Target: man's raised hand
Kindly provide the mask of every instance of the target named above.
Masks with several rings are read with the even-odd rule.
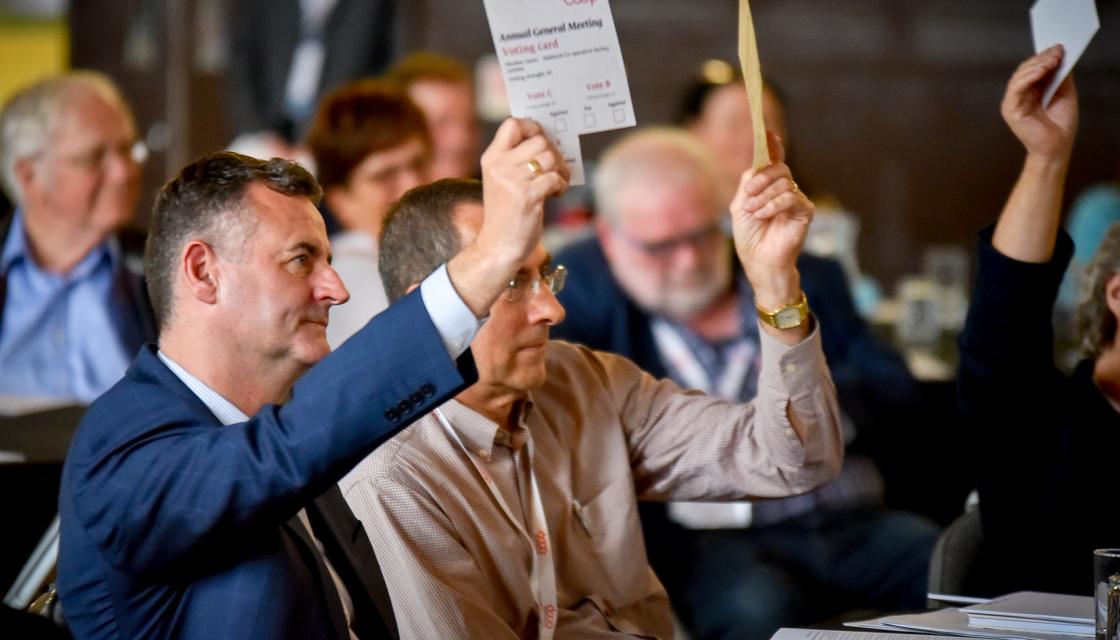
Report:
[[[779,138],[769,131],[767,137],[773,163],[760,171],[749,170],[744,173],[730,207],[736,249],[760,305],[774,308],[797,302],[800,295],[800,285],[796,267],[796,261],[806,236],[814,211],[813,203],[798,189],[784,160],[784,150]]]

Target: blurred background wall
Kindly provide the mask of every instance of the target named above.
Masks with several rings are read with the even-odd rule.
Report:
[[[971,247],[973,232],[996,217],[1023,155],[999,118],[998,103],[1009,72],[1031,51],[1027,0],[757,0],[752,2],[763,66],[788,99],[792,166],[806,185],[831,193],[861,218],[860,263],[889,290],[901,274],[918,270],[922,250],[929,245],[956,244]],[[137,219],[142,227],[154,189],[194,156],[224,146],[232,137],[225,99],[230,48],[226,26],[238,0],[73,0],[68,7],[60,1],[4,0],[0,2],[0,94],[67,64],[106,71],[121,84],[136,110],[141,129],[154,153],[145,168],[146,190]],[[705,58],[735,58],[737,0],[613,0],[612,4],[640,125],[670,121],[682,90]],[[1082,101],[1082,122],[1067,193],[1070,199],[1088,184],[1120,177],[1120,0],[1098,0],[1102,28],[1075,72]],[[403,0],[398,3],[397,50],[428,48],[473,63],[493,50],[481,0]],[[584,157],[592,158],[622,131],[584,137]]]

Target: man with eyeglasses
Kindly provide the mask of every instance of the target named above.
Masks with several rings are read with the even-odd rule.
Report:
[[[539,244],[489,311],[488,321],[470,345],[480,374],[475,383],[367,457],[339,483],[353,511],[362,521],[382,565],[403,639],[452,638],[504,639],[542,638],[672,637],[672,623],[666,594],[647,562],[638,516],[637,500],[719,500],[783,496],[805,492],[833,477],[839,468],[842,448],[835,394],[820,347],[819,331],[803,305],[763,331],[762,389],[756,402],[739,404],[683,390],[670,381],[657,381],[624,358],[549,339],[550,329],[566,316],[557,298],[568,273]],[[448,179],[409,191],[389,214],[382,232],[379,266],[390,300],[403,296],[447,258],[474,240],[483,224],[483,188],[479,182]],[[788,168],[779,161],[744,182],[732,208],[738,248],[760,305],[795,308],[802,295],[794,263],[812,216],[812,204],[794,188]]]
[[[571,270],[570,286],[559,296],[571,318],[557,330],[557,337],[628,357],[652,375],[732,400],[745,401],[761,396],[765,389],[758,317],[769,323],[780,311],[759,301],[752,279],[743,277],[720,224],[726,210],[720,198],[724,177],[695,139],[677,129],[649,129],[631,134],[603,153],[596,178],[597,236],[560,252],[560,258]],[[923,517],[883,508],[883,485],[877,467],[857,444],[848,450],[839,479],[811,493],[782,500],[718,504],[690,502],[642,505],[650,559],[693,638],[767,639],[779,627],[814,623],[853,607],[893,609],[923,607],[929,554],[939,530]],[[844,414],[845,442],[852,443],[853,425],[866,430],[910,427],[906,421],[891,422],[914,398],[914,386],[901,360],[876,342],[855,311],[838,263],[803,254],[796,262],[807,301],[819,318],[821,339]],[[706,426],[696,425],[694,437],[705,438]]]
[[[93,72],[76,72],[45,79],[14,94],[0,114],[0,150],[4,187],[17,206],[13,216],[4,220],[0,253],[0,398],[10,412],[69,400],[87,404],[117,381],[142,343],[155,338],[154,324],[139,270],[128,245],[115,235],[131,220],[138,193],[142,145],[138,144],[132,113],[111,80]]]

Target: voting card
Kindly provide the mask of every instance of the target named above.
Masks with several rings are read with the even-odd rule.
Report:
[[[1058,87],[1075,65],[1099,29],[1099,19],[1094,0],[1037,0],[1030,10],[1030,14],[1035,53],[1040,52],[1056,44],[1063,44],[1064,54],[1061,62],[1043,96],[1043,105],[1048,106]]]
[[[584,183],[578,135],[635,126],[636,122],[623,60],[608,0],[484,0],[496,52],[505,82],[512,115],[535,119],[561,147],[573,170],[572,185]]]

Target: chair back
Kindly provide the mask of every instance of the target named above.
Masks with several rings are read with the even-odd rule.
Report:
[[[983,538],[979,507],[975,506],[956,518],[940,535],[931,555],[928,588],[929,592],[954,595],[976,595],[980,582],[979,560]],[[942,604],[930,601],[930,608],[939,608]]]
[[[72,436],[85,411],[85,407],[69,405],[18,415],[0,416],[0,470],[0,506],[6,514],[19,514],[7,520],[4,531],[5,551],[0,557],[0,591],[9,607],[24,609],[46,587],[52,573],[57,553],[57,504],[62,465]]]

